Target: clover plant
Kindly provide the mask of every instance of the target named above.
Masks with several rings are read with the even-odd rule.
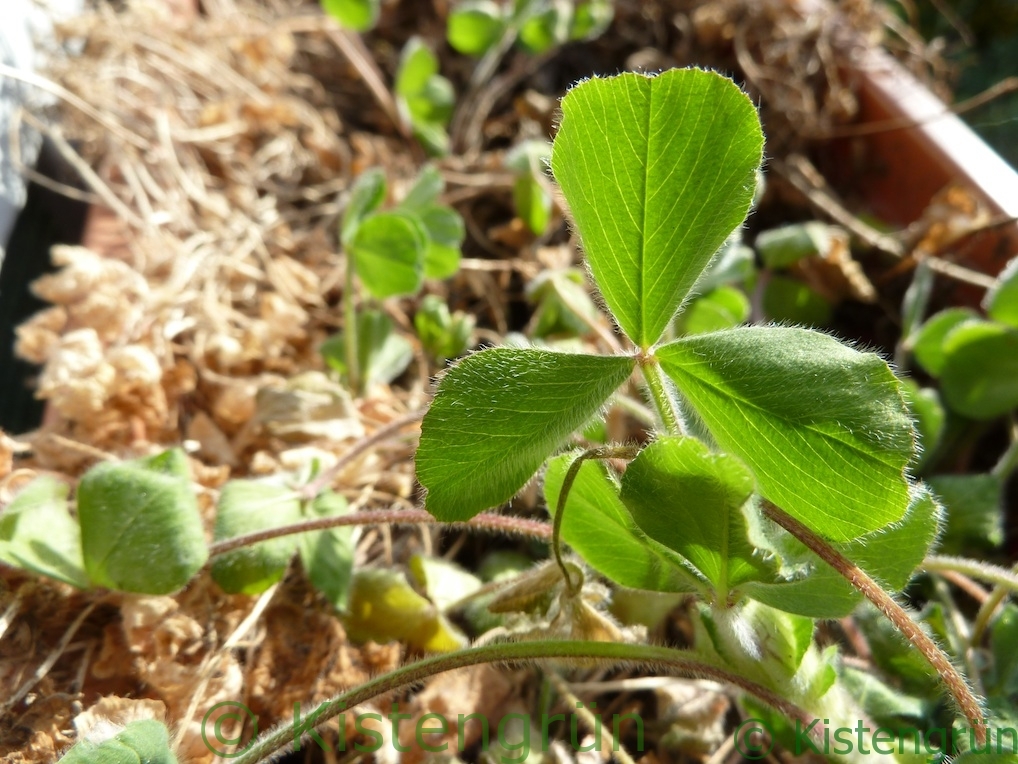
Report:
[[[940,389],[947,405],[957,413],[974,420],[994,419],[1018,408],[1018,258],[1014,258],[1000,275],[984,301],[985,318],[974,310],[966,308],[950,308],[937,313],[912,332],[905,342],[922,368],[940,381]]]
[[[345,326],[343,331],[329,339],[320,349],[328,364],[344,377],[352,391],[361,392],[375,383],[388,382],[401,374],[412,358],[412,349],[407,340],[394,332],[391,321],[380,309],[356,311],[356,281],[360,282],[371,297],[379,300],[390,297],[417,294],[426,279],[445,279],[459,269],[460,249],[465,234],[463,220],[455,210],[436,201],[445,184],[440,172],[431,165],[425,167],[403,200],[390,210],[380,210],[387,188],[384,173],[376,168],[362,173],[352,187],[340,229],[340,241],[347,255],[347,276],[344,297]]]
[[[437,57],[420,37],[415,36],[409,39],[402,51],[394,89],[400,109],[413,131],[414,135],[431,154],[446,155],[449,150],[449,139],[446,127],[452,115],[455,97],[452,85],[449,80],[439,74],[439,65]]]
[[[506,156],[503,163],[516,174],[513,186],[513,198],[517,215],[533,233],[539,236],[544,234],[551,222],[552,206],[552,198],[545,175],[545,170],[550,154],[550,146],[543,141],[529,140],[516,145]]]
[[[831,657],[811,647],[812,618],[838,618],[851,612],[861,599],[853,584],[885,608],[890,596],[861,585],[854,571],[863,570],[893,592],[906,584],[937,535],[939,508],[929,489],[911,481],[906,470],[915,453],[915,433],[900,383],[884,360],[815,331],[787,326],[742,326],[666,340],[718,250],[742,223],[751,205],[764,144],[753,103],[729,80],[710,71],[675,70],[653,77],[630,74],[583,82],[566,95],[550,165],[568,203],[600,296],[632,350],[610,356],[497,346],[462,359],[442,378],[423,425],[416,463],[429,511],[443,521],[463,521],[508,501],[541,470],[556,532],[555,553],[568,588],[578,587],[560,553],[559,538],[572,546],[586,562],[621,586],[665,592],[694,592],[704,602],[700,651],[809,707],[850,719],[850,692],[835,682]],[[571,436],[591,421],[637,372],[659,417],[660,432],[643,448],[625,444],[569,452]],[[971,694],[930,643],[923,648],[958,696],[969,720],[980,714]],[[630,462],[620,475],[603,462],[612,458]],[[768,641],[780,656],[791,650],[789,659],[766,659]]]

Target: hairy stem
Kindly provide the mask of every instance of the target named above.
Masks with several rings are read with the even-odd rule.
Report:
[[[950,659],[895,600],[867,574],[830,544],[800,522],[769,502],[763,502],[763,514],[794,536],[834,569],[876,606],[926,659],[936,671],[970,725],[980,746],[985,745],[987,731],[980,703],[964,678],[952,663]]]
[[[423,659],[378,677],[322,703],[298,722],[285,723],[262,735],[245,751],[232,760],[238,764],[251,764],[262,761],[309,734],[317,727],[341,713],[370,699],[415,684],[434,675],[455,669],[485,663],[509,662],[514,663],[548,659],[587,663],[594,661],[605,664],[625,663],[642,665],[684,676],[703,678],[733,685],[793,719],[813,728],[818,735],[824,732],[803,709],[761,685],[697,659],[687,652],[670,648],[633,644],[579,641],[527,641],[489,644]]]
[[[955,556],[929,555],[922,564],[923,569],[933,572],[948,571],[957,572],[978,580],[982,580],[1011,591],[1018,592],[1018,573],[1002,567],[979,561]]]
[[[576,457],[570,465],[564,478],[557,500],[552,533],[552,547],[555,560],[563,575],[567,589],[572,594],[576,594],[576,587],[561,554],[561,531],[567,499],[580,469],[585,461],[592,459],[605,459],[618,458],[633,459],[640,451],[634,447],[624,447],[605,446],[588,450]]]
[[[681,416],[677,403],[668,388],[667,383],[656,358],[649,356],[640,356],[638,360],[639,364],[653,401],[667,433],[671,435],[684,435]]]
[[[254,532],[220,541],[210,546],[210,556],[220,555],[240,548],[283,536],[344,526],[380,524],[415,525],[430,524],[460,528],[519,535],[547,541],[552,538],[552,528],[547,523],[515,517],[485,513],[479,514],[466,523],[441,523],[424,510],[373,510],[356,512],[348,515],[314,518],[291,524]]]

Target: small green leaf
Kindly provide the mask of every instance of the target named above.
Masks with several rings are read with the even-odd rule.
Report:
[[[785,323],[793,323],[805,326],[822,327],[830,323],[831,315],[831,307],[827,300],[804,283],[792,278],[773,275],[767,280],[764,290],[762,304],[765,314],[773,321]]]
[[[450,277],[458,271],[461,257],[461,248],[465,235],[465,227],[461,216],[452,208],[441,205],[430,205],[419,211],[420,219],[428,235],[428,241],[424,258],[424,274],[426,278],[438,280]]]
[[[974,549],[985,552],[998,548],[1004,541],[1003,519],[1004,509],[1003,482],[992,474],[974,474],[970,475],[940,475],[929,478],[930,487],[940,498],[947,512],[947,523],[944,537],[941,541],[941,551],[945,554],[956,554],[971,553]]]
[[[446,153],[448,141],[444,128],[451,117],[455,99],[454,89],[449,81],[438,74],[439,66],[438,59],[422,40],[415,36],[408,41],[403,50],[396,79],[395,90],[401,107],[418,137],[432,153]]]
[[[474,56],[481,56],[491,48],[502,36],[506,28],[506,23],[500,7],[489,0],[480,0],[460,3],[450,13],[447,24],[447,40],[454,49],[463,54]]]
[[[591,40],[597,38],[607,30],[613,18],[614,12],[611,0],[588,0],[576,4],[569,35],[570,40]]]
[[[311,583],[341,612],[346,611],[350,604],[356,536],[356,527],[347,526],[303,533],[296,538],[302,564]],[[349,513],[349,507],[344,497],[327,490],[305,505],[305,514],[308,518],[341,516]]]
[[[176,448],[148,458],[119,463],[104,463],[90,469],[81,479],[76,496],[82,535],[82,549],[86,571],[93,584],[113,589],[150,594],[167,594],[181,589],[204,564],[208,556],[202,524],[184,452]]]
[[[1018,642],[1018,607],[1012,604],[1005,604],[992,626],[990,632],[990,641],[993,660],[992,667],[992,686],[1000,696],[1018,694],[1018,652],[1014,647]]]
[[[942,391],[945,401],[951,409],[967,417],[983,420],[996,418],[1018,407],[1018,330],[1000,324],[972,320],[956,327],[946,335],[943,343],[944,363],[940,373]]]
[[[433,164],[428,164],[422,169],[410,190],[400,204],[400,208],[409,211],[418,212],[435,204],[439,195],[443,192],[445,185],[444,179],[439,169]]]
[[[353,257],[357,274],[368,291],[378,299],[417,292],[423,281],[423,259],[427,244],[427,235],[419,221],[411,215],[395,212],[374,214],[362,221],[353,239],[348,245],[348,253]]]
[[[407,42],[402,50],[400,62],[396,77],[395,86],[396,94],[404,96],[410,96],[418,94],[425,89],[429,80],[439,72],[439,60],[419,36],[412,36]]]
[[[675,70],[652,77],[628,73],[613,78],[588,80],[574,87],[562,101],[563,119],[553,147],[552,168],[571,209],[595,279],[620,328],[644,350],[657,343],[679,307],[720,246],[743,221],[752,201],[763,142],[758,116],[750,99],[730,80],[714,72],[693,69]]]
[[[506,167],[515,170],[518,174],[513,187],[514,203],[517,215],[535,235],[541,235],[546,231],[551,218],[552,198],[548,190],[541,180],[550,157],[551,145],[544,141],[534,140],[526,140],[516,145],[505,157],[503,162]]]
[[[756,276],[755,252],[742,243],[741,230],[736,230],[728,238],[695,285],[695,290],[702,294],[706,294],[723,285],[736,284],[748,285]]]
[[[532,335],[539,338],[584,336],[591,331],[591,324],[599,321],[600,315],[586,288],[582,271],[576,268],[557,270],[547,269],[538,274],[526,287],[526,297],[538,305],[532,324]]]
[[[984,300],[984,306],[989,316],[995,320],[1018,329],[1018,257],[1014,257],[1006,266],[1000,274]]]
[[[773,571],[755,553],[753,545],[749,542],[743,508],[755,489],[753,479],[742,464],[732,456],[711,453],[703,443],[693,438],[661,437],[644,449],[629,466],[623,476],[621,498],[639,527],[651,538],[683,556],[712,584],[719,601],[725,602],[731,589],[749,580],[770,580]]]
[[[396,332],[388,315],[379,310],[364,310],[357,314],[356,320],[358,333],[358,362],[365,387],[389,383],[403,373],[413,358],[413,349],[408,340]],[[327,364],[341,375],[346,376],[345,332],[340,332],[324,342],[319,350]]]
[[[350,245],[363,219],[377,209],[385,199],[386,191],[386,182],[384,173],[381,168],[372,168],[360,174],[351,189],[349,199],[343,215],[341,227],[341,241],[344,246]]]
[[[751,306],[747,297],[741,290],[728,286],[720,286],[715,289],[691,301],[676,320],[676,332],[686,335],[701,334],[734,327],[742,323],[748,318]]]
[[[556,4],[530,16],[523,24],[519,32],[519,42],[522,48],[532,54],[541,54],[566,41],[568,37],[572,11],[569,5]]]
[[[627,357],[603,357],[494,347],[460,360],[441,380],[434,400],[424,419],[416,461],[419,480],[428,491],[426,508],[442,521],[465,521],[484,510],[509,500],[534,474],[543,462],[571,433],[591,419],[632,372],[635,361]]]
[[[214,537],[216,542],[255,532],[292,524],[301,521],[301,502],[298,494],[275,478],[256,480],[231,480],[223,486],[218,500]],[[275,538],[219,555],[214,559],[211,570],[212,577],[223,590],[230,593],[259,594],[281,579],[295,551],[296,541],[291,535]]]
[[[403,642],[412,648],[430,652],[448,652],[466,647],[467,639],[440,614],[433,604],[419,594],[410,586],[402,572],[384,569],[361,568],[355,572],[349,611],[343,621],[350,639],[358,643],[373,641],[380,643],[395,641]]]
[[[34,480],[19,493],[0,515],[0,561],[27,570],[59,580],[82,589],[89,587],[82,556],[80,527],[69,514],[67,508],[68,485],[48,476],[43,476]]]
[[[640,530],[619,496],[619,489],[609,477],[603,463],[588,460],[580,468],[567,499],[561,532],[563,540],[580,553],[585,561],[605,576],[623,587],[662,592],[689,592],[701,590],[702,585],[674,553],[651,540]],[[544,493],[549,513],[554,517],[564,478],[577,454],[565,454],[550,460],[545,476]]]
[[[440,363],[463,354],[469,347],[471,334],[474,326],[474,318],[458,310],[455,315],[451,315],[446,303],[436,295],[427,295],[414,317],[415,328],[422,345],[431,357]]]
[[[320,0],[324,11],[345,28],[360,32],[370,31],[376,24],[380,13],[381,0]]]
[[[93,764],[98,761],[104,764],[178,764],[170,746],[168,730],[163,723],[150,719],[134,721],[128,724],[119,732],[106,740],[98,741],[87,738],[79,741],[59,760],[60,764]]]
[[[861,353],[825,335],[803,329],[774,327],[746,327],[681,339],[657,350],[662,369],[673,379],[724,450],[741,458],[755,475],[761,494],[820,534],[834,541],[847,541],[901,519],[909,504],[909,487],[903,471],[914,453],[914,434],[910,415],[901,395],[899,383],[883,360],[873,353]]]
[[[845,666],[840,671],[840,682],[856,701],[869,718],[888,726],[902,718],[922,719],[927,711],[927,703],[918,697],[906,694],[895,688],[892,688],[868,672]]]
[[[761,232],[755,240],[755,247],[765,267],[775,269],[785,268],[804,258],[811,257],[827,252],[831,245],[831,235],[828,225],[814,221],[786,226]]]
[[[976,312],[967,308],[952,308],[940,312],[930,318],[917,330],[909,341],[917,361],[927,372],[934,376],[940,376],[944,362],[943,344],[946,335],[959,325],[980,318]]]
[[[547,229],[551,219],[552,203],[552,198],[542,185],[531,174],[517,176],[513,186],[513,196],[514,204],[517,215],[535,235],[543,235]]]

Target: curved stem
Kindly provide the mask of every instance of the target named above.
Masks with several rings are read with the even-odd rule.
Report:
[[[561,529],[563,521],[566,501],[580,469],[585,461],[592,459],[602,459],[621,458],[630,459],[635,458],[639,451],[634,447],[623,447],[604,446],[588,450],[576,457],[570,465],[564,479],[558,496],[552,529],[552,547],[555,560],[563,575],[569,594],[576,594],[576,587],[561,554]]]
[[[283,536],[344,526],[378,524],[421,525],[430,524],[526,536],[541,540],[551,540],[553,530],[547,523],[521,518],[485,513],[479,514],[466,523],[441,523],[426,511],[415,510],[376,510],[356,512],[348,515],[313,518],[296,523],[263,530],[219,541],[209,546],[210,557],[227,553],[236,549]]]
[[[667,383],[656,358],[649,356],[639,356],[638,361],[653,401],[667,433],[671,435],[680,435],[684,434],[681,415],[674,397],[668,389]]]
[[[1008,590],[1018,592],[1018,573],[1002,567],[979,561],[955,556],[929,555],[922,564],[922,568],[932,572],[947,571],[958,572],[975,579],[989,582]]]
[[[594,661],[605,664],[625,663],[642,665],[684,676],[703,678],[733,685],[809,728],[818,736],[824,732],[803,709],[761,685],[697,659],[687,652],[670,648],[633,644],[578,641],[526,641],[492,644],[470,648],[420,660],[378,677],[322,703],[299,722],[295,720],[278,726],[257,739],[247,750],[232,760],[238,764],[253,764],[268,758],[337,715],[374,697],[412,685],[439,673],[483,663],[508,662],[512,663],[549,659],[588,663]]]
[[[830,544],[800,522],[769,502],[763,502],[763,514],[786,530],[833,568],[877,607],[927,660],[936,671],[968,721],[980,746],[985,746],[987,730],[980,703],[964,678],[942,650],[892,597],[867,574]]]

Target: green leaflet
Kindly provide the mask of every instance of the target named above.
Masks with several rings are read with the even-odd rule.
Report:
[[[914,452],[912,423],[897,381],[887,364],[875,354],[858,352],[825,335],[797,328],[745,327],[682,339],[657,350],[662,369],[671,377],[725,451],[738,455],[753,472],[762,495],[829,540],[847,541],[901,519],[909,503],[909,490],[904,471]]]
[[[749,582],[743,590],[748,596],[778,609],[814,618],[840,618],[848,615],[861,600],[861,595],[845,579],[796,540],[768,521],[761,520],[751,536],[760,548],[770,549],[780,557],[786,574],[793,576],[795,580],[774,584]],[[908,512],[901,521],[845,544],[835,545],[838,550],[878,582],[893,592],[904,588],[933,545],[939,531],[941,511],[930,490],[921,484],[913,488]]]
[[[259,594],[281,579],[295,552],[299,551],[302,563],[310,581],[341,611],[348,607],[353,563],[353,527],[339,527],[279,537],[240,548],[217,556],[212,565],[212,578],[228,593]],[[330,491],[322,492],[312,502],[303,503],[298,493],[277,478],[256,480],[232,480],[223,487],[217,507],[215,539],[219,541],[255,532],[294,524],[306,519],[347,514],[348,508],[345,498]]]
[[[773,574],[769,566],[754,554],[754,546],[749,542],[743,508],[755,489],[753,479],[738,459],[728,455],[711,453],[703,443],[693,438],[662,437],[641,451],[623,475],[621,498],[638,526],[651,538],[683,556],[712,584],[719,600],[724,602],[733,588],[750,580],[769,580]]]
[[[494,348],[469,356],[454,366],[443,378],[423,424],[416,460],[418,478],[428,491],[426,508],[442,521],[465,521],[483,510],[506,502],[531,478],[545,460],[574,431],[586,423],[633,371],[633,358],[578,355],[526,349]]]
[[[499,5],[489,0],[468,0],[453,8],[449,15],[447,25],[447,40],[454,49],[461,53],[473,56],[481,56],[500,39],[506,28],[506,23]]]
[[[582,555],[583,559],[608,578],[625,587],[662,592],[685,592],[701,590],[703,584],[693,577],[677,555],[646,537],[637,525],[619,496],[619,489],[609,477],[604,464],[589,460],[581,466],[567,498],[561,532],[563,540]],[[563,454],[551,460],[545,475],[544,492],[549,513],[554,517],[565,475],[577,454]]]
[[[90,580],[96,585],[124,591],[152,594],[167,594],[182,588],[204,564],[208,556],[201,520],[184,452],[177,448],[152,457],[119,463],[103,463],[89,470],[80,481],[77,498],[84,562]]]
[[[87,739],[79,741],[59,760],[60,764],[93,764],[98,761],[104,764],[177,764],[177,759],[171,750],[168,731],[165,724],[151,719],[132,721],[115,735],[101,742],[95,742]]]
[[[381,5],[381,0],[321,0],[322,6],[326,13],[338,22],[343,27],[359,32],[367,31],[373,28],[378,21]]]
[[[353,257],[357,275],[370,293],[378,299],[394,296],[415,293],[421,286],[423,279],[423,257],[428,244],[427,234],[417,216],[395,212],[385,212],[371,215],[362,220],[348,246],[349,253]]]
[[[750,100],[730,80],[713,72],[688,69],[668,71],[655,77],[628,73],[608,79],[591,79],[574,87],[562,100],[563,120],[553,146],[552,169],[570,206],[595,279],[621,329],[644,350],[655,344],[713,255],[745,217],[752,200],[763,143],[758,116]]]
[[[67,512],[68,485],[48,476],[41,476],[26,486],[0,514],[0,561],[24,569],[59,580],[80,588],[87,588],[89,584],[85,571],[82,555],[79,524]]]
[[[301,520],[301,501],[297,492],[275,480],[231,480],[222,487],[217,507],[214,539],[219,541],[250,533],[296,523]],[[284,536],[262,542],[219,555],[214,559],[211,570],[213,579],[228,593],[259,594],[281,579],[294,553],[296,539]]]
[[[942,394],[949,407],[964,416],[981,420],[997,418],[1018,406],[1018,329],[991,322],[972,321],[959,324],[947,334],[943,342],[944,363],[940,373]]]
[[[350,604],[357,527],[347,526],[308,532],[299,535],[296,540],[302,564],[311,583],[320,592],[340,611],[346,611]],[[311,517],[329,517],[349,514],[347,499],[327,489],[305,507],[305,514]]]
[[[959,325],[979,319],[979,315],[973,310],[966,308],[950,308],[934,315],[918,328],[909,341],[917,361],[929,374],[939,376],[943,369],[945,358],[943,346],[946,336]]]

